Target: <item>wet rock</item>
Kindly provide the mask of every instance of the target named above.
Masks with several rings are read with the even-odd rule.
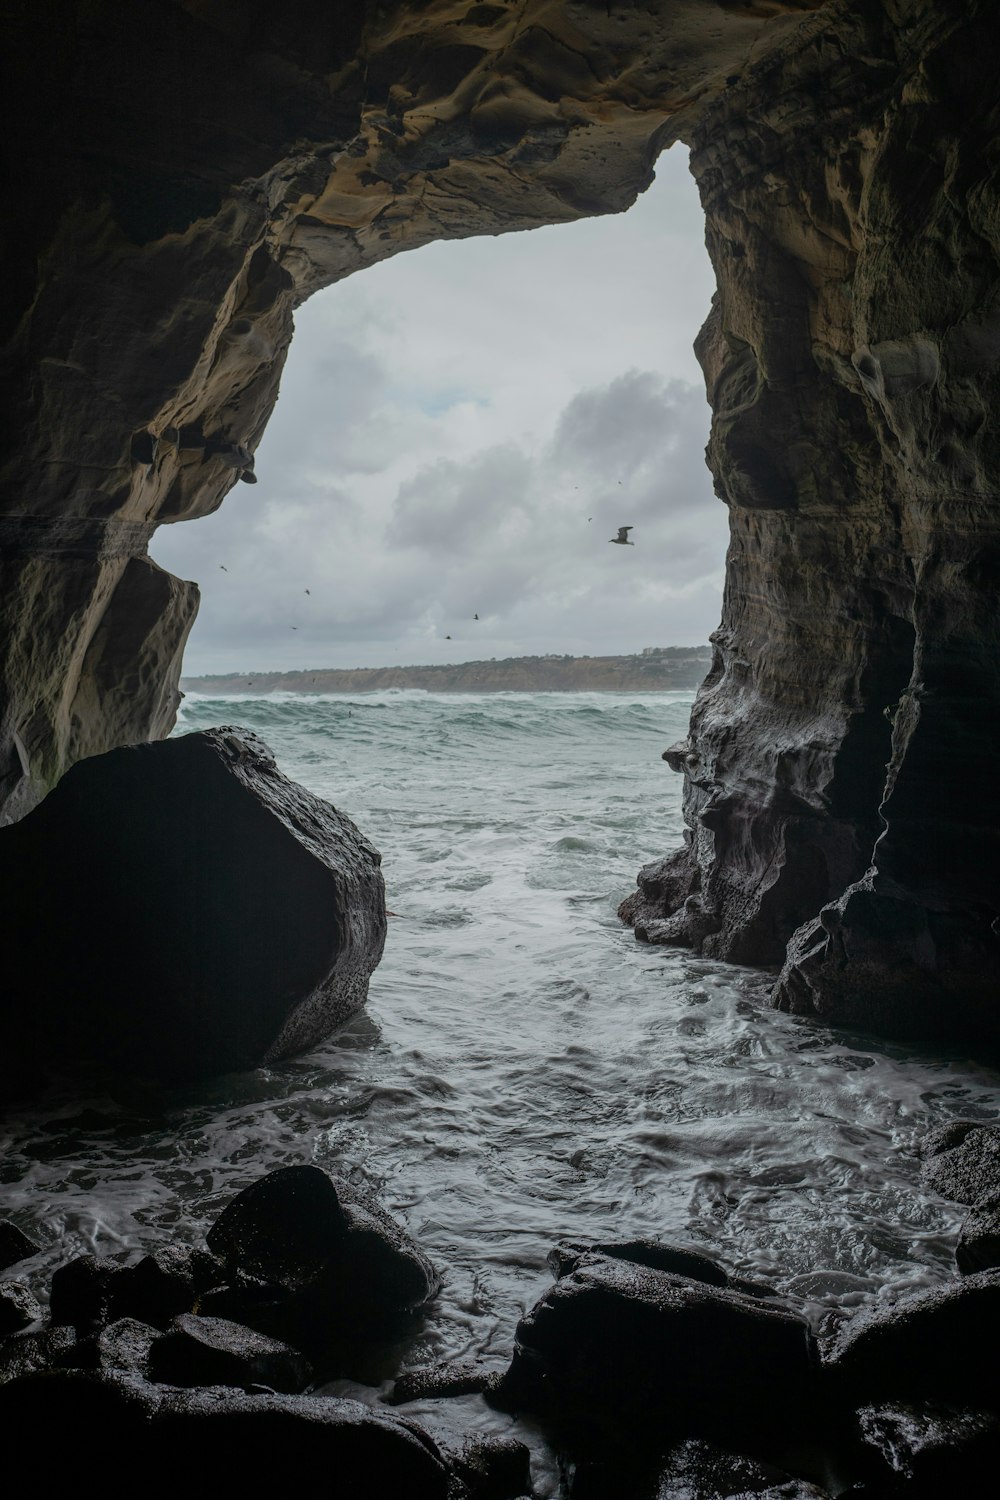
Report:
[[[512,1437],[504,1435],[482,1435],[467,1441],[453,1461],[456,1471],[465,1484],[470,1500],[518,1500],[533,1494],[530,1471],[530,1453],[526,1446]]]
[[[960,1272],[965,1275],[1000,1267],[1000,1190],[995,1190],[978,1201],[967,1216],[962,1226],[956,1248],[956,1261]]]
[[[877,1453],[888,1472],[904,1481],[915,1481],[931,1495],[986,1493],[978,1488],[979,1482],[994,1483],[1000,1458],[1000,1419],[996,1411],[927,1403],[899,1403],[862,1409],[857,1416],[863,1441]]]
[[[10,1430],[57,1432],[60,1440],[45,1453],[46,1483],[69,1486],[79,1479],[81,1453],[90,1452],[97,1431],[105,1451],[127,1453],[130,1465],[149,1466],[162,1493],[188,1493],[194,1485],[229,1492],[231,1485],[245,1487],[248,1493],[286,1492],[290,1473],[328,1475],[340,1494],[418,1500],[455,1500],[452,1470],[440,1449],[418,1425],[352,1401],[273,1394],[248,1394],[220,1388],[183,1390],[152,1384],[134,1375],[57,1371],[18,1380],[0,1388],[0,1420]]]
[[[209,1247],[225,1262],[228,1272],[266,1280],[271,1290],[231,1304],[239,1320],[295,1344],[323,1364],[335,1348],[340,1359],[349,1357],[348,1351],[396,1330],[438,1291],[436,1272],[399,1224],[367,1193],[312,1166],[280,1168],[238,1194],[207,1235]]]
[[[478,1363],[463,1361],[449,1361],[407,1371],[396,1378],[386,1404],[396,1406],[419,1400],[480,1394],[495,1387],[499,1379],[498,1372]]]
[[[907,1298],[888,1311],[864,1314],[850,1321],[830,1353],[829,1366],[842,1400],[854,1406],[900,1400],[940,1400],[945,1402],[996,1405],[1000,1394],[995,1352],[1000,1336],[1000,1276],[985,1272]]]
[[[31,1241],[18,1226],[9,1221],[0,1221],[0,1272],[21,1261],[39,1252],[40,1247]]]
[[[165,1246],[151,1252],[129,1251],[113,1256],[83,1255],[55,1270],[51,1284],[50,1315],[54,1325],[71,1325],[82,1331],[96,1330],[120,1318],[134,1318],[163,1330],[176,1315],[192,1310],[200,1294],[221,1280],[221,1264],[205,1251],[178,1246]]]
[[[724,1497],[760,1496],[776,1500],[826,1500],[826,1492],[805,1481],[796,1479],[770,1465],[729,1452],[698,1440],[689,1440],[678,1445],[669,1453],[650,1491],[650,1500],[720,1500]]]
[[[601,1255],[583,1255],[517,1326],[515,1356],[498,1392],[505,1406],[541,1412],[595,1432],[622,1429],[633,1443],[643,1445],[671,1434],[730,1443],[746,1440],[752,1453],[780,1441],[781,1432],[811,1420],[818,1356],[811,1333],[803,1321],[731,1291]]]
[[[303,1390],[312,1380],[312,1367],[297,1350],[286,1344],[224,1319],[184,1314],[174,1319],[169,1330],[151,1348],[149,1367],[154,1380],[177,1386],[264,1386],[276,1392],[293,1393]]]
[[[149,1378],[153,1345],[163,1336],[157,1328],[133,1318],[122,1318],[102,1329],[93,1342],[94,1368],[109,1371],[128,1371]],[[85,1367],[90,1365],[81,1359],[80,1364]]]
[[[71,1327],[47,1329],[6,1339],[0,1347],[0,1385],[56,1367],[76,1364],[78,1355],[78,1343],[75,1332]]]
[[[281,774],[267,745],[246,730],[218,729],[96,756],[75,766],[45,802],[19,824],[0,831],[0,856],[19,876],[0,916],[0,939],[17,982],[8,989],[6,1025],[19,1052],[48,1052],[57,1040],[63,1050],[171,1081],[258,1065],[311,1047],[353,1016],[365,1004],[369,976],[381,956],[385,934],[384,890],[378,854],[346,817]]]
[[[964,1204],[975,1204],[985,1196],[1000,1189],[1000,1127],[967,1121],[954,1121],[930,1132],[923,1142],[924,1164],[922,1174],[924,1183],[942,1196]]]
[[[730,1281],[728,1273],[716,1262],[698,1252],[670,1247],[653,1240],[640,1238],[631,1240],[590,1242],[562,1241],[547,1255],[547,1264],[557,1278],[571,1272],[582,1258],[595,1254],[665,1272],[716,1287],[726,1287]]]
[[[14,1281],[1,1281],[0,1286],[0,1338],[23,1330],[42,1317],[42,1310],[30,1289],[25,1283]]]

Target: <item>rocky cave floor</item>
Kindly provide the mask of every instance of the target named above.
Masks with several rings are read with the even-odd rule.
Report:
[[[434,1267],[371,1195],[312,1166],[284,1167],[265,1175],[230,1201],[200,1245],[77,1257],[55,1270],[44,1309],[18,1270],[39,1248],[13,1223],[0,1223],[0,1409],[11,1432],[44,1430],[51,1438],[43,1460],[51,1483],[70,1479],[93,1444],[138,1463],[154,1493],[197,1482],[272,1484],[321,1465],[336,1494],[457,1500],[516,1500],[533,1495],[528,1448],[511,1434],[474,1434],[458,1444],[435,1437],[407,1414],[407,1403],[478,1395],[495,1410],[537,1423],[558,1455],[567,1500],[699,1500],[752,1495],[793,1500],[981,1493],[1000,1456],[995,1352],[1000,1325],[1000,1127],[955,1121],[927,1137],[924,1171],[928,1187],[970,1207],[957,1244],[955,1282],[903,1298],[891,1310],[830,1319],[816,1331],[768,1286],[732,1276],[714,1258],[647,1240],[559,1244],[548,1257],[555,1283],[516,1327],[512,1361],[502,1373],[468,1362],[398,1371],[407,1340],[440,1286]],[[365,1401],[332,1394],[336,1380],[369,1387]]]

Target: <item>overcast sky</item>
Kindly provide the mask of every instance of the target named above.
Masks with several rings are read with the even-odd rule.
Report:
[[[703,462],[709,414],[691,344],[708,308],[714,283],[703,244],[703,219],[680,147],[660,158],[656,182],[628,213],[523,233],[438,244],[400,255],[319,294],[300,310],[278,404],[256,456],[257,486],[237,484],[215,516],[160,528],[150,548],[158,563],[202,586],[202,607],[185,656],[186,673],[449,662],[550,652],[594,655],[705,641],[719,619],[727,518]],[[633,548],[607,545],[622,524],[633,525]]]

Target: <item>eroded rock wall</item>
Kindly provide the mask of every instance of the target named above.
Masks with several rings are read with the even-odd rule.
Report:
[[[641,7],[584,0],[440,0],[424,5],[289,0],[278,7],[213,0],[150,0],[131,8],[114,0],[42,0],[7,11],[3,83],[8,115],[7,194],[18,211],[4,266],[8,438],[0,466],[0,817],[23,814],[80,756],[168,733],[176,708],[181,651],[197,607],[197,587],[168,577],[147,559],[146,546],[154,526],[208,514],[242,478],[253,480],[253,454],[275,401],[296,305],[313,291],[387,256],[435,239],[518,229],[624,209],[650,180],[656,155],[749,60],[814,20],[823,0],[767,0],[749,5],[703,0],[663,0]]]
[[[684,942],[733,961],[783,965],[776,1004],[899,1032],[999,1034],[1000,798],[992,765],[1000,713],[1000,474],[1000,214],[995,12],[981,4],[901,4],[831,8],[827,27],[749,73],[707,111],[695,129],[692,165],[701,187],[720,290],[698,345],[714,413],[708,457],[732,518],[727,587],[714,664],[693,711],[690,742],[667,753],[684,778],[689,847],[643,872],[624,913],[652,940]]]

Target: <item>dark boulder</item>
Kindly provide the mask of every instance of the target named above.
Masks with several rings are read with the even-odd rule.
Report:
[[[596,1254],[676,1275],[708,1285],[724,1287],[730,1284],[728,1273],[717,1262],[698,1252],[666,1246],[657,1241],[639,1238],[625,1241],[562,1241],[547,1255],[547,1264],[557,1278],[571,1272],[583,1256]]]
[[[72,1325],[82,1332],[95,1331],[121,1318],[132,1318],[164,1330],[176,1315],[192,1310],[199,1296],[221,1280],[221,1264],[205,1251],[178,1246],[166,1246],[150,1252],[133,1250],[110,1256],[84,1255],[56,1269],[51,1283],[50,1316],[54,1325]]]
[[[76,764],[42,803],[20,823],[0,830],[0,861],[18,873],[0,916],[0,939],[8,977],[4,1040],[13,1059],[50,1054],[54,1048],[172,1081],[250,1067],[310,1048],[348,1021],[366,1002],[369,976],[381,957],[385,934],[384,889],[377,852],[346,817],[281,774],[267,745],[247,730],[218,729],[110,752]]]
[[[849,1323],[832,1349],[827,1367],[842,1402],[853,1407],[899,1400],[937,1400],[995,1407],[1000,1396],[996,1351],[1000,1340],[1000,1276],[984,1272],[908,1297],[889,1310],[863,1314]]]
[[[151,1351],[149,1366],[152,1379],[175,1386],[265,1386],[277,1392],[292,1393],[301,1391],[312,1381],[312,1369],[303,1356],[291,1346],[224,1319],[186,1314],[176,1318],[167,1333],[158,1338]]]
[[[479,1363],[464,1361],[449,1361],[406,1371],[396,1378],[391,1394],[386,1399],[388,1404],[396,1406],[418,1400],[479,1394],[493,1389],[499,1382],[499,1373]]]
[[[216,1312],[225,1306],[232,1318],[300,1347],[327,1372],[332,1357],[346,1375],[353,1351],[399,1330],[411,1315],[435,1294],[440,1283],[433,1268],[399,1224],[369,1194],[312,1166],[279,1168],[237,1195],[206,1236],[210,1247],[225,1265],[232,1286],[201,1301],[199,1310]],[[254,1278],[257,1284],[241,1294],[239,1278]]]
[[[460,1500],[462,1490],[449,1483],[455,1477],[447,1459],[427,1433],[413,1423],[352,1401],[276,1394],[249,1394],[218,1388],[183,1390],[151,1384],[134,1375],[56,1371],[19,1380],[0,1388],[0,1421],[8,1431],[50,1432],[59,1437],[45,1452],[45,1482],[52,1489],[79,1485],[81,1455],[93,1452],[96,1433],[103,1453],[126,1455],[132,1472],[143,1472],[158,1494],[231,1492],[238,1486],[251,1494],[286,1491],[303,1475],[321,1476],[324,1491],[340,1500]]]
[[[956,1259],[959,1270],[965,1276],[984,1270],[1000,1268],[1000,1187],[977,1201],[962,1225],[956,1250]]]
[[[466,1488],[470,1500],[519,1500],[532,1494],[529,1449],[510,1435],[479,1435],[467,1441],[452,1461]]]
[[[12,1221],[4,1220],[0,1222],[0,1272],[5,1269],[37,1253],[40,1247],[35,1244]]]
[[[13,1280],[0,1282],[0,1338],[24,1330],[42,1317],[42,1310],[30,1289],[25,1283]]]
[[[901,1493],[911,1494],[914,1488],[936,1498],[948,1495],[984,1495],[994,1488],[1000,1464],[1000,1418],[995,1410],[965,1408],[925,1402],[908,1404],[902,1403],[863,1408],[857,1416],[863,1440],[878,1457],[886,1472],[906,1487]]]
[[[965,1121],[954,1121],[930,1132],[923,1144],[923,1178],[927,1185],[942,1196],[964,1204],[975,1204],[983,1197],[1000,1189],[1000,1127]]]
[[[795,1479],[772,1466],[722,1449],[698,1440],[687,1440],[672,1449],[660,1467],[650,1499],[661,1500],[721,1500],[724,1496],[744,1500],[751,1495],[773,1500],[825,1500],[826,1492],[805,1481]]]
[[[101,1330],[92,1340],[92,1361],[81,1359],[75,1362],[83,1366],[109,1371],[128,1371],[149,1378],[153,1345],[163,1337],[158,1329],[133,1318],[122,1318]]]
[[[499,1399],[505,1406],[532,1410],[567,1422],[589,1434],[626,1432],[633,1445],[696,1436],[728,1444],[748,1442],[750,1452],[773,1449],[785,1433],[812,1419],[818,1356],[813,1338],[804,1321],[738,1293],[598,1254],[583,1255],[517,1326],[515,1357],[500,1386]]]
[[[46,1329],[6,1339],[0,1346],[0,1386],[55,1367],[74,1366],[78,1363],[80,1347],[73,1328],[66,1327]]]

